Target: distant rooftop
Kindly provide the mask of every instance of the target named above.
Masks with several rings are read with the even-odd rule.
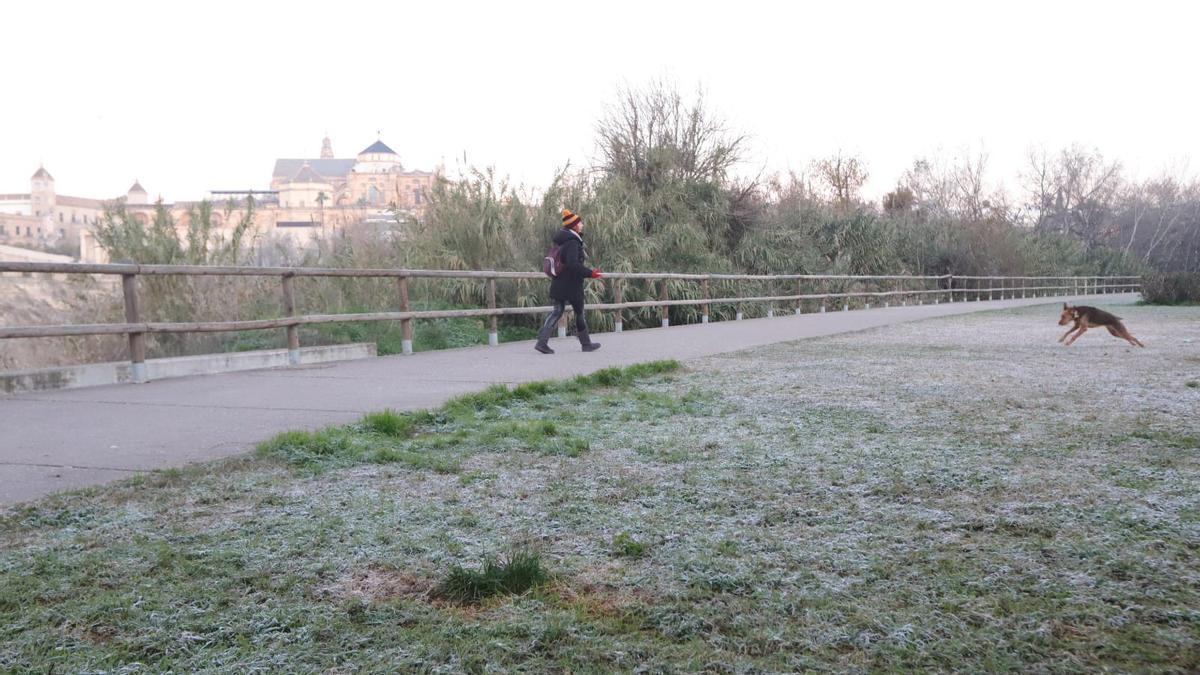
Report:
[[[389,154],[396,154],[394,151],[380,140],[377,141],[359,153],[360,154],[376,153]]]
[[[327,181],[315,172],[309,164],[305,162],[300,169],[290,181],[294,183],[326,183]]]
[[[298,174],[303,165],[307,162],[312,170],[320,176],[344,178],[350,174],[356,162],[356,159],[292,159],[277,159],[272,177],[290,179]]]

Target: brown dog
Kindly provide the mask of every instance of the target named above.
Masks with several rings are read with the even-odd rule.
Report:
[[[1073,322],[1072,327],[1058,340],[1062,343],[1072,332],[1076,333],[1065,344],[1070,345],[1089,328],[1103,326],[1114,336],[1125,340],[1134,346],[1145,347],[1140,341],[1129,333],[1118,317],[1102,310],[1088,306],[1077,306],[1073,307],[1065,303],[1058,322],[1060,326]]]

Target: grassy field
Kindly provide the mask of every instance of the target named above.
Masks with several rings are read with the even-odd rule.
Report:
[[[1196,671],[1200,666],[1200,312],[1197,308],[1120,307],[1117,311],[1148,348],[1137,351],[1097,330],[1062,348],[1050,307],[933,320],[675,364],[658,363],[561,382],[492,389],[423,413],[380,412],[343,428],[281,435],[262,444],[257,455],[50,498],[11,510],[0,520],[0,672],[350,672],[869,671]]]

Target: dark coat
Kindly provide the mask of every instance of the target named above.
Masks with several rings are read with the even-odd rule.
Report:
[[[593,271],[584,265],[586,255],[584,243],[579,235],[566,228],[562,228],[553,236],[553,242],[560,246],[560,252],[563,268],[557,277],[551,281],[550,294],[551,299],[567,302],[583,303],[583,280],[592,277]]]

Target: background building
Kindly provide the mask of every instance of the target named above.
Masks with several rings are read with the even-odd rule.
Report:
[[[214,226],[219,229],[235,227],[250,197],[255,200],[254,235],[286,237],[301,245],[353,225],[364,223],[399,225],[423,215],[437,172],[405,170],[398,154],[379,139],[353,158],[334,158],[330,138],[324,138],[319,158],[277,158],[268,190],[211,190]],[[105,205],[123,202],[134,219],[146,225],[152,222],[156,205],[137,179],[124,195],[98,199],[57,194],[53,176],[42,166],[31,176],[29,193],[0,194],[0,244],[70,253],[89,263],[106,259],[91,230],[103,218]],[[199,202],[164,203],[182,234],[188,227],[189,213]]]
[[[330,139],[324,138],[320,157],[303,159],[277,158],[270,187],[279,192],[279,204],[294,208],[312,207],[317,194],[324,194],[323,207],[353,207],[379,209],[395,209],[417,214],[422,212],[435,176],[433,172],[405,170],[398,154],[379,140],[363,150],[353,159],[334,159]]]
[[[0,244],[32,248],[53,249],[74,252],[78,244],[80,232],[85,227],[94,224],[103,214],[104,200],[56,194],[54,177],[42,166],[30,177],[30,192],[24,193],[0,194]]]

